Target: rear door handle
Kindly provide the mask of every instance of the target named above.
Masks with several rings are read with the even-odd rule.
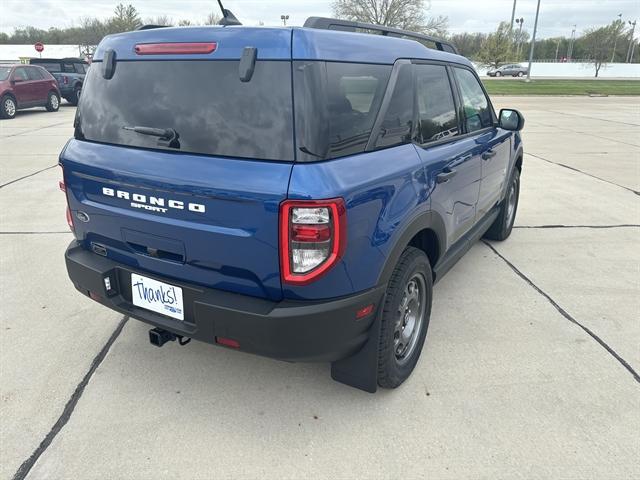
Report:
[[[484,160],[488,160],[496,155],[496,152],[492,150],[489,150],[482,154],[482,159]]]
[[[457,171],[453,169],[446,169],[448,170],[444,171],[436,176],[436,183],[444,183],[448,181],[452,178],[457,174]]]

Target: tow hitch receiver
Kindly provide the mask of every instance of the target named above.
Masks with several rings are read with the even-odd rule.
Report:
[[[184,345],[188,344],[191,340],[191,338],[187,338],[159,328],[154,328],[149,331],[149,340],[151,344],[161,348],[166,342],[173,341],[177,340],[180,345]]]

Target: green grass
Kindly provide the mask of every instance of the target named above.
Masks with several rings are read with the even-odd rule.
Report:
[[[532,80],[528,83],[519,79],[484,79],[483,82],[489,94],[502,95],[640,95],[640,81],[635,80]]]

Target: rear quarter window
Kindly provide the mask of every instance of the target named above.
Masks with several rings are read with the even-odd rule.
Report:
[[[372,130],[388,82],[391,66],[317,61],[295,61],[293,65],[294,73],[294,92],[296,120],[297,160],[302,161],[314,161],[335,158],[363,152]]]

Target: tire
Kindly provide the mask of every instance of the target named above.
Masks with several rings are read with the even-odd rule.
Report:
[[[510,236],[516,216],[519,199],[520,179],[520,172],[518,168],[514,168],[505,197],[500,208],[497,218],[485,234],[484,238],[500,241],[504,240]]]
[[[384,307],[382,312],[380,340],[378,348],[378,365],[377,382],[380,387],[392,389],[402,384],[410,375],[418,362],[428,330],[432,300],[432,273],[428,258],[423,251],[412,247],[407,247],[402,254],[394,270],[387,286]],[[410,327],[410,331],[405,338],[405,333]]]
[[[519,72],[518,72],[517,76],[520,77],[521,77],[525,74],[521,71]]]
[[[78,105],[79,100],[81,92],[81,88],[83,88],[79,85],[77,85],[74,89],[72,93],[67,99],[67,100],[71,105],[76,106]]]
[[[48,98],[47,103],[45,106],[46,110],[50,112],[55,112],[59,110],[60,102],[60,98],[56,92],[52,91],[50,91],[48,95]]]
[[[17,103],[14,97],[8,95],[4,95],[0,101],[0,118],[7,119],[11,119],[15,118],[17,111]]]
[[[496,72],[495,76],[497,77],[501,77],[502,76],[502,72]]]

